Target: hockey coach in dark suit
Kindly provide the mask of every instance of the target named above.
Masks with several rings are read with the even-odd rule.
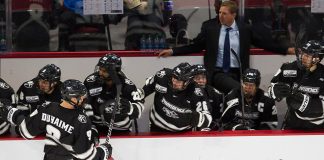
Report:
[[[267,50],[282,53],[288,52],[288,48],[279,46],[272,43],[262,43],[262,37],[253,34],[249,26],[239,22],[236,19],[238,8],[236,2],[232,1],[226,1],[221,3],[218,16],[216,18],[205,21],[202,25],[201,31],[194,40],[194,43],[186,46],[163,50],[159,54],[160,57],[174,56],[192,53],[198,53],[205,49],[204,59],[204,63],[207,70],[209,82],[217,89],[227,94],[232,89],[240,86],[239,82],[240,76],[240,72],[239,70],[240,66],[234,54],[231,50],[232,48],[236,53],[240,60],[242,69],[244,70],[249,67],[249,58],[250,44],[253,43],[254,45]],[[217,9],[216,4],[216,0],[215,5],[216,11]]]

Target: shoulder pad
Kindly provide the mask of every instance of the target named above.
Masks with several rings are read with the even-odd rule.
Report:
[[[126,78],[125,79],[125,83],[129,85],[134,85],[134,84],[130,79]]]
[[[79,122],[82,123],[87,123],[87,117],[85,115],[81,114],[79,114],[78,119]]]
[[[28,88],[32,88],[34,84],[34,81],[30,80],[32,81],[28,81],[23,84],[24,86],[24,87]]]
[[[204,95],[202,89],[200,88],[195,88],[195,89],[194,93],[198,96],[203,96]]]
[[[89,83],[94,82],[95,82],[97,78],[97,76],[93,74],[91,75],[90,75],[86,78],[86,82],[91,82]]]
[[[213,87],[214,92],[216,92],[218,94],[223,94],[215,88]]]
[[[266,92],[264,92],[264,96],[270,98],[269,94]]]
[[[161,78],[165,76],[167,75],[165,74],[167,74],[165,69],[158,71],[156,74],[157,77]]]
[[[3,82],[0,82],[0,88],[5,89],[9,89],[10,87],[7,83]]]

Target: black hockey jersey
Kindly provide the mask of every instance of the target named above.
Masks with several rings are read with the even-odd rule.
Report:
[[[150,123],[151,123],[165,130],[176,132],[177,131],[182,131],[197,127],[200,129],[208,128],[212,120],[209,110],[210,106],[206,94],[203,90],[194,83],[190,83],[185,90],[181,91],[174,91],[171,85],[171,69],[166,68],[159,71],[153,76],[148,78],[143,88],[145,96],[146,97],[155,92],[154,100],[154,104],[151,110],[150,117]],[[198,126],[191,126],[191,122],[193,110],[199,113],[199,122]]]
[[[218,122],[221,116],[221,114],[223,111],[223,94],[221,93],[213,87],[209,85],[206,85],[204,89],[207,95],[209,103],[211,104],[211,108],[209,109],[212,116],[212,123],[210,128],[214,130],[217,130],[218,124]]]
[[[225,98],[224,111],[221,118],[224,125],[224,130],[232,130],[241,129],[242,125],[248,127],[249,129],[253,129],[257,130],[262,129],[274,129],[278,126],[277,114],[277,110],[275,105],[275,101],[266,95],[262,89],[258,89],[255,96],[254,96],[252,101],[249,105],[245,100],[244,105],[245,105],[244,110],[244,115],[242,109],[242,102],[241,93],[240,89],[233,89]]]
[[[91,118],[92,122],[97,126],[103,126],[104,124],[101,117],[100,109],[100,105],[103,105],[106,101],[110,100],[114,100],[116,97],[116,87],[114,86],[110,88],[104,83],[96,73],[93,73],[85,79],[84,83],[88,90],[89,95],[88,96],[88,105],[85,107],[87,115]],[[131,106],[132,114],[130,115],[125,114],[121,114],[119,108],[117,108],[115,118],[113,129],[116,130],[126,130],[130,131],[131,127],[131,123],[133,118],[139,118],[144,108],[143,100],[139,98],[137,93],[137,89],[134,83],[129,79],[124,76],[119,75],[122,85],[121,98],[125,98],[131,102]],[[106,112],[104,116],[105,121],[109,123],[111,118],[111,114],[113,110],[111,106],[109,110],[106,107]]]
[[[288,106],[288,110],[289,109],[285,118],[284,127],[286,129],[324,129],[324,66],[318,62],[316,70],[305,75],[306,71],[300,70],[296,61],[289,63],[284,63],[277,72],[271,81],[272,86],[276,83],[281,82],[289,84],[293,90],[297,90],[300,92],[309,96],[309,101],[306,106],[305,110],[302,112],[298,110],[292,109],[294,108]],[[298,89],[296,89],[298,85]]]
[[[92,131],[91,130],[91,122],[89,118],[85,115],[81,109],[68,109],[63,107],[59,104],[54,102],[55,103],[50,103],[44,106],[39,107],[32,113],[27,117],[26,117],[20,122],[13,122],[19,124],[19,130],[21,135],[26,139],[31,139],[38,135],[42,133],[46,133],[46,137],[44,150],[46,157],[54,157],[58,160],[72,159],[74,157],[78,159],[100,160],[103,159],[103,150],[99,147],[95,147],[92,139],[91,138]],[[18,119],[22,119],[18,111]]]
[[[35,78],[31,80],[23,83],[19,88],[17,92],[18,99],[18,103],[17,108],[23,110],[29,110],[29,113],[33,112],[37,107],[46,103],[52,102],[56,102],[60,103],[62,98],[61,94],[60,89],[61,82],[58,83],[51,94],[47,94],[42,92],[39,90],[36,78]]]
[[[7,84],[4,80],[0,78],[0,99],[5,99],[9,100],[13,103],[15,103],[16,99],[16,98],[13,88]],[[9,123],[5,121],[3,121],[0,117],[0,135],[1,135],[8,132],[10,128],[10,123]]]

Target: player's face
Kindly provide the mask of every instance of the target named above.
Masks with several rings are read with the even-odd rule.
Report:
[[[85,101],[87,96],[86,95],[79,98],[81,99],[78,101],[76,97],[75,99],[74,96],[71,100],[72,102],[78,106],[82,106],[84,101]]]
[[[235,19],[236,13],[231,13],[229,7],[225,6],[221,6],[220,10],[219,11],[219,19],[220,23],[227,26],[231,26]]]
[[[202,74],[197,74],[199,75],[195,75],[193,79],[199,86],[204,87],[206,86],[207,82],[207,80],[206,75]]]
[[[101,79],[108,79],[109,78],[109,74],[105,68],[101,67],[99,67],[99,75]]]
[[[184,88],[184,81],[179,80],[173,77],[172,78],[171,82],[172,80],[172,86],[174,90],[183,90]]]
[[[54,90],[54,89],[55,88],[50,85],[54,85],[56,84],[52,84],[48,81],[46,80],[42,80],[42,79],[38,81],[39,85],[38,83],[39,87],[39,89],[43,92],[49,94]]]
[[[319,61],[319,59],[314,57],[315,56],[306,53],[302,53],[302,58],[301,58],[303,66],[308,69],[310,68],[315,64],[316,64],[317,61]]]
[[[243,89],[244,95],[246,98],[250,98],[254,97],[255,93],[256,93],[257,87],[255,83],[245,82],[243,82]]]

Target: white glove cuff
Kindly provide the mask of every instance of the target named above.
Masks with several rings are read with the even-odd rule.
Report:
[[[7,119],[11,124],[15,124],[16,125],[13,121],[13,116],[16,111],[18,111],[18,109],[16,108],[11,108],[8,113],[7,118]]]
[[[307,107],[309,103],[310,99],[311,98],[307,95],[303,94],[303,98],[304,96],[303,101],[299,109],[297,109],[301,112],[303,112]]]

